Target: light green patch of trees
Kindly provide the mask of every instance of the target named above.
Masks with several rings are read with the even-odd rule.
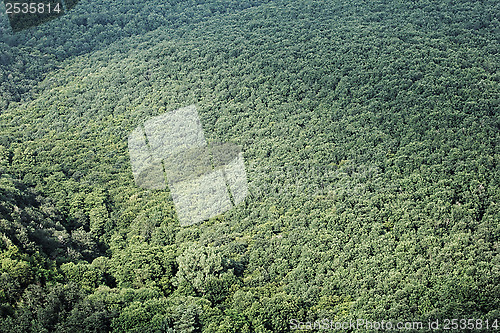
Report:
[[[299,321],[364,319],[426,321],[430,318],[465,318],[500,319],[500,285],[498,244],[500,232],[499,113],[498,4],[493,1],[444,2],[440,1],[230,1],[104,2],[97,5],[83,2],[59,19],[23,33],[0,36],[0,332],[288,332],[291,318]],[[127,135],[148,118],[196,103],[208,143],[231,142],[243,147],[250,192],[243,204],[203,223],[181,228],[169,192],[142,189],[135,186],[127,149]]]

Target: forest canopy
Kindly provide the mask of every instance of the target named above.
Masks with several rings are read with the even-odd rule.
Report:
[[[450,318],[472,318],[490,322],[500,321],[500,171],[499,65],[500,9],[499,1],[313,0],[208,0],[84,1],[57,19],[23,31],[13,32],[5,15],[0,16],[0,332],[289,332],[293,322],[368,320],[421,321]],[[181,227],[169,190],[144,189],[135,185],[127,144],[129,134],[148,119],[196,103],[207,143],[226,142],[242,147],[250,194],[239,205],[202,223]]]

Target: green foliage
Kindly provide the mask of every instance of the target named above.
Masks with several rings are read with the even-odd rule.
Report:
[[[177,265],[175,261],[175,253],[171,247],[152,247],[145,244],[130,247],[118,253],[111,259],[110,266],[110,272],[115,279],[119,287],[127,287],[140,288],[142,287],[157,288],[166,295],[170,294],[173,290],[172,279],[176,273],[177,269]]]
[[[106,271],[99,269],[101,267],[95,267],[94,263],[90,264],[84,262],[76,264],[72,262],[62,264],[60,268],[64,275],[67,280],[71,282],[78,283],[83,290],[92,291],[96,288],[101,285],[105,285],[106,281],[105,277]],[[96,259],[94,262],[98,260]]]
[[[312,321],[324,319],[425,320],[432,318],[498,318],[500,305],[499,243],[500,231],[500,164],[498,31],[500,6],[496,1],[319,1],[149,0],[141,3],[126,1],[82,2],[63,17],[22,33],[11,34],[0,24],[0,332],[288,332],[290,320]],[[135,187],[127,150],[128,133],[149,118],[192,103],[197,104],[207,142],[232,142],[243,147],[250,193],[243,204],[198,225],[180,228],[170,193]]]

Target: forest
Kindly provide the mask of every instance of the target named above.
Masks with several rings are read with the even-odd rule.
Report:
[[[99,2],[83,0],[60,17],[28,29],[13,31],[4,12],[0,15],[0,333],[89,332],[211,332],[310,332],[306,325],[297,328],[291,323],[323,321],[428,321],[459,318],[483,323],[483,327],[460,327],[462,331],[500,331],[500,2],[492,0],[163,0],[104,0]],[[128,148],[128,135],[147,119],[190,105],[196,105],[208,145],[224,141],[242,148],[249,192],[244,201],[222,214],[188,227],[180,224],[169,189],[146,189],[135,185]],[[364,326],[344,332],[374,332],[379,330]]]

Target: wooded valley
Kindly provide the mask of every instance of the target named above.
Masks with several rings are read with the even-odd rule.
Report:
[[[290,332],[290,321],[313,322],[327,318],[335,321],[364,320],[427,321],[431,319],[470,318],[500,322],[500,104],[500,5],[499,1],[383,0],[166,0],[104,0],[100,2],[81,0],[70,12],[43,25],[13,33],[4,14],[0,16],[0,332]],[[243,203],[204,222],[181,228],[169,190],[146,190],[135,185],[127,145],[128,135],[149,118],[195,103],[208,143],[228,142],[242,147],[249,192]],[[371,332],[366,327],[347,332]]]

